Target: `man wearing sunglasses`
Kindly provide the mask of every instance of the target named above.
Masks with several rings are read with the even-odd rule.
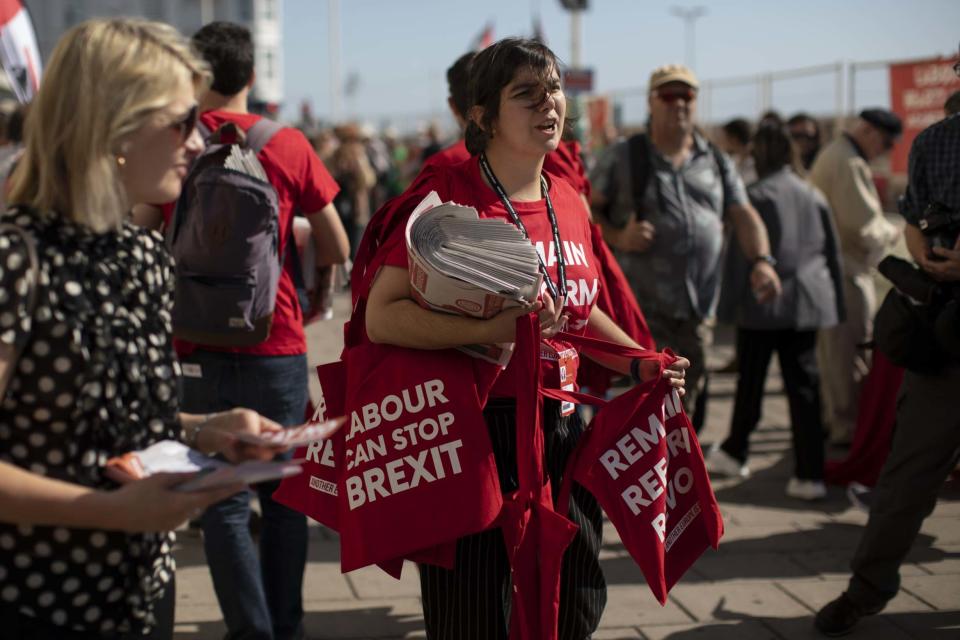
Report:
[[[844,271],[844,292],[848,318],[842,324],[822,331],[818,343],[818,358],[822,379],[824,414],[832,442],[836,444],[850,443],[855,426],[861,386],[870,366],[870,353],[858,346],[872,339],[873,319],[878,307],[872,271],[900,236],[900,229],[886,220],[874,182],[870,163],[888,153],[902,132],[902,125],[898,115],[883,109],[868,109],[861,112],[851,129],[825,146],[818,155],[810,171],[809,179],[826,197],[834,216],[840,240]]]
[[[752,260],[751,286],[757,299],[766,302],[780,295],[780,284],[770,252],[768,237],[760,217],[748,201],[742,180],[730,158],[710,144],[694,127],[699,82],[691,70],[681,65],[667,65],[654,70],[650,78],[648,102],[650,117],[647,131],[618,144],[601,161],[591,175],[593,210],[644,312],[658,348],[668,347],[689,357],[692,363],[687,372],[687,393],[683,401],[692,415],[704,387],[705,349],[711,339],[710,319],[715,311],[724,220],[730,222],[745,254]]]

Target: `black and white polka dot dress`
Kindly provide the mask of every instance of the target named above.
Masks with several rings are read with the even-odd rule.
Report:
[[[55,214],[11,211],[1,221],[15,223],[35,238],[41,268],[33,317],[26,312],[26,280],[30,265],[19,234],[0,233],[0,343],[25,345],[0,406],[0,460],[45,476],[100,489],[116,488],[101,472],[106,459],[162,440],[179,438],[177,389],[179,370],[171,344],[172,262],[158,234],[127,224],[117,231],[100,234]],[[90,631],[107,637],[115,633],[146,631],[152,624],[152,606],[173,578],[172,533],[141,534],[0,523],[0,605],[59,626]]]

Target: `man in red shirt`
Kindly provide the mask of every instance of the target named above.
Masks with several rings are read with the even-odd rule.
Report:
[[[249,532],[250,494],[245,491],[209,508],[201,519],[206,553],[218,599],[231,638],[285,639],[303,637],[302,585],[307,546],[306,517],[271,500],[278,483],[270,482],[255,486],[262,512],[259,555]],[[306,345],[303,317],[288,259],[283,261],[270,336],[262,343],[247,348],[219,348],[182,342],[177,343],[183,374],[182,409],[204,413],[239,407],[251,408],[286,426],[302,423],[308,400]],[[272,138],[257,156],[279,197],[280,256],[291,240],[292,216],[303,211],[312,228],[317,248],[318,266],[345,262],[349,252],[347,237],[332,202],[339,189],[301,132],[285,127]],[[225,123],[234,123],[246,131],[261,117],[247,112],[248,94],[254,80],[253,44],[248,29],[235,24],[215,22],[205,26],[192,37],[195,46],[212,67],[214,81],[200,103],[202,124],[211,132]]]

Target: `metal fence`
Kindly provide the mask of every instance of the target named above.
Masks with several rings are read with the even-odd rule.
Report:
[[[890,106],[888,66],[896,61],[859,62],[839,61],[835,63],[725,78],[702,80],[699,98],[698,119],[705,125],[714,125],[736,117],[755,119],[769,110],[774,110],[787,117],[799,111],[804,111],[822,119],[835,119],[839,122],[867,106]],[[613,105],[615,125],[628,129],[642,126],[648,115],[646,86],[638,86],[607,92]]]

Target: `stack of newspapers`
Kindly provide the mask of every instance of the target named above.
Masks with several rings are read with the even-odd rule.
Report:
[[[411,214],[406,227],[409,273],[414,296],[421,305],[431,309],[479,318],[490,318],[505,309],[537,300],[542,279],[536,249],[512,223],[497,219],[481,219],[475,209],[440,200],[436,192],[431,192]],[[505,366],[512,352],[512,344],[472,345],[460,348],[469,354]]]

